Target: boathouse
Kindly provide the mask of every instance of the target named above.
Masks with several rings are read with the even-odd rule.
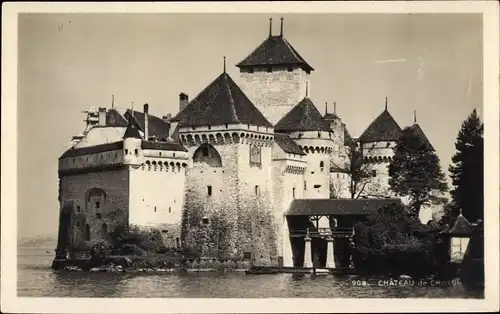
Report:
[[[376,212],[379,208],[390,205],[402,205],[400,198],[361,198],[359,199],[297,199],[292,202],[286,214],[289,233],[290,256],[285,256],[285,260],[290,260],[293,267],[342,268],[351,267],[351,250],[354,232],[354,226],[356,222],[364,219],[371,213]]]

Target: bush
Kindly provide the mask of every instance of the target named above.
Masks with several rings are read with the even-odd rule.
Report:
[[[356,223],[354,240],[356,246],[353,252],[353,258],[356,269],[362,273],[392,275],[408,274],[413,275],[422,275],[431,272],[433,265],[434,234],[428,227],[421,224],[416,217],[405,212],[405,208],[398,206],[381,207],[378,212],[367,217],[365,221]]]
[[[125,224],[121,224],[109,235],[115,248],[122,248],[126,247],[128,250],[132,250],[134,255],[138,255],[140,249],[148,253],[158,253],[166,250],[160,231],[153,229],[140,228],[136,226],[128,226]]]
[[[107,241],[103,240],[98,240],[100,241],[95,242],[91,250],[91,259],[94,265],[100,265],[104,264],[107,260],[110,254],[110,251],[112,247]]]
[[[124,255],[131,255],[140,256],[144,255],[143,249],[142,251],[137,245],[133,244],[124,244],[121,248],[121,254]]]

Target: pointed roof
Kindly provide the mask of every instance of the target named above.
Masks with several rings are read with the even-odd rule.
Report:
[[[421,128],[417,123],[415,123],[409,128],[412,128],[415,132],[418,137],[420,137],[424,144],[429,150],[434,151],[435,151],[434,147],[432,145]]]
[[[275,130],[284,132],[297,131],[323,131],[332,132],[332,131],[329,125],[323,118],[317,108],[310,99],[306,96],[282,118],[277,123],[275,126]]]
[[[344,126],[344,146],[351,146],[355,144],[355,142],[354,140],[347,129],[345,125]]]
[[[386,108],[382,113],[377,116],[359,138],[360,142],[386,141],[397,141],[402,133],[402,131],[400,127]]]
[[[127,128],[124,134],[123,139],[130,138],[142,139],[137,124],[137,122],[133,116],[130,116],[128,120],[128,123]]]
[[[235,65],[240,68],[256,66],[267,66],[272,65],[276,66],[281,65],[296,65],[300,67],[305,71],[309,72],[314,70],[300,55],[295,49],[281,34],[277,36],[270,36],[263,41],[259,46],[242,61]]]
[[[266,127],[272,127],[272,125],[255,106],[227,73],[222,73],[199,94],[179,113],[171,121],[178,121],[180,126],[222,125],[223,124],[248,124]]]
[[[450,235],[453,236],[469,236],[472,234],[473,230],[473,225],[467,220],[465,216],[464,216],[460,213],[451,229],[445,232],[445,233]]]

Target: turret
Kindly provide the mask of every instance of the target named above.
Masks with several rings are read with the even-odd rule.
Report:
[[[138,165],[142,164],[143,160],[143,153],[141,148],[142,140],[135,118],[131,116],[128,121],[128,125],[123,137],[123,148],[124,158],[123,163],[126,165]]]

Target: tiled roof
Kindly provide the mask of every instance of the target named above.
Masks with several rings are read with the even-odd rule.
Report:
[[[361,142],[384,141],[397,141],[402,133],[401,129],[390,113],[385,109],[368,127],[362,134],[359,138]]]
[[[129,118],[128,116],[128,123],[127,127],[123,136],[123,139],[130,138],[142,139],[142,137],[140,134],[138,127],[137,121],[136,121],[134,116],[130,116]]]
[[[187,152],[187,149],[185,148],[181,145],[176,143],[164,142],[143,141],[142,140],[141,147],[143,149],[159,150],[178,151],[182,151]]]
[[[185,109],[171,120],[178,121],[178,126],[195,126],[233,124],[248,124],[266,127],[272,127],[272,125],[254,105],[242,91],[227,73],[222,73],[188,104]]]
[[[164,139],[168,138],[169,130],[170,125],[162,119],[158,117],[148,113],[148,136],[152,136],[156,137],[160,139]],[[126,109],[123,115],[116,109],[109,109],[106,115],[106,121],[107,127],[127,127],[128,123],[127,124],[128,117],[132,116],[132,109]],[[133,115],[137,124],[138,128],[144,133],[144,128],[145,116],[143,112],[138,111],[134,110]]]
[[[416,123],[414,125],[410,126],[410,128],[414,129],[416,134],[420,137],[424,144],[429,150],[434,151],[436,150],[434,148],[424,133],[420,126]]]
[[[162,119],[153,115],[148,114],[148,137],[153,136],[162,139],[167,139],[169,134],[169,124]],[[141,131],[144,132],[145,128],[145,116],[143,112],[133,110],[133,115],[138,124]],[[132,110],[128,109],[124,115],[128,120],[128,117],[132,115]]]
[[[473,227],[471,223],[461,214],[457,217],[457,218],[454,224],[450,229],[440,233],[445,233],[452,236],[469,236],[471,235],[473,231]]]
[[[274,135],[274,139],[275,141],[282,150],[287,153],[302,155],[306,155],[296,142],[288,136],[289,135],[276,133]]]
[[[308,97],[305,97],[282,118],[277,123],[275,127],[275,131],[281,131],[285,132],[294,131],[325,131],[332,132],[329,124],[325,121],[316,107]]]
[[[323,116],[324,120],[331,120],[338,119],[338,118],[337,114],[333,113],[327,113]]]
[[[383,206],[394,204],[402,204],[400,199],[396,198],[380,199],[371,199],[369,198],[365,199],[297,199],[292,202],[286,216],[323,215],[367,215],[376,211]]]
[[[123,141],[119,141],[117,142],[109,143],[98,145],[90,146],[79,148],[71,148],[66,151],[62,154],[60,158],[71,157],[83,155],[92,154],[110,151],[123,149]]]
[[[235,65],[240,68],[255,66],[282,65],[298,65],[305,71],[309,72],[314,70],[300,55],[293,47],[283,36],[279,35],[280,36],[270,36],[263,41],[259,46],[242,61]]]

